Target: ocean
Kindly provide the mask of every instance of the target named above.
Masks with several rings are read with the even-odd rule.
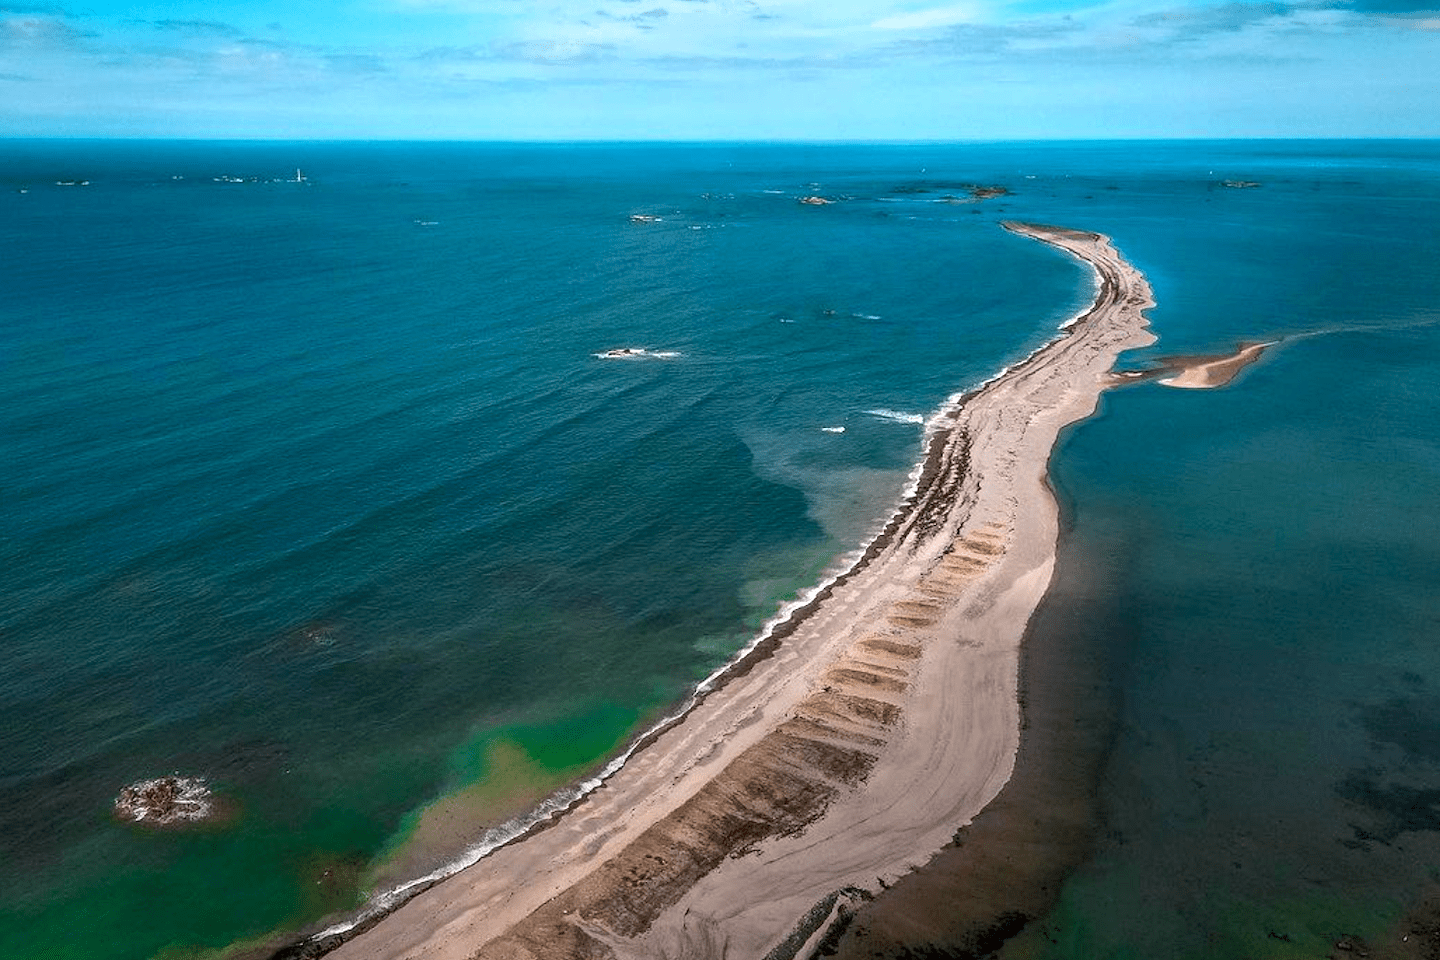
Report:
[[[1010,945],[1018,956],[1295,956],[1337,935],[1377,936],[1424,890],[1440,860],[1440,654],[1435,653],[1440,377],[1440,144],[1429,142],[1193,142],[922,144],[416,144],[4,141],[0,164],[0,454],[0,956],[121,959],[197,957],[326,922],[403,883],[464,862],[527,825],[546,796],[564,800],[874,535],[907,488],[929,413],[1046,341],[1092,294],[1084,268],[997,225],[1027,219],[1106,233],[1155,285],[1158,344],[1125,363],[1281,341],[1226,389],[1184,392],[1149,383],[1109,392],[1098,415],[1068,432],[1051,466],[1067,519],[1061,581],[1088,567],[1108,619],[1076,630],[1075,643],[1109,644],[1117,719],[1097,788],[1101,836],[1048,915]],[[117,820],[112,805],[125,785],[168,774],[206,779],[220,815],[206,824],[157,828]]]

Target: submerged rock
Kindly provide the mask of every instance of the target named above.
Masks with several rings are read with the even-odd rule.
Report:
[[[217,814],[211,791],[204,779],[172,775],[139,782],[123,788],[114,802],[114,814],[121,820],[160,826],[184,823],[197,823],[212,819]]]

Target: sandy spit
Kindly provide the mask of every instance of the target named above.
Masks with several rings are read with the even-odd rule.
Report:
[[[1099,234],[1009,222],[1005,228],[1061,249],[1094,267],[1098,281],[1095,304],[1054,341],[936,416],[920,486],[857,571],[830,590],[797,627],[634,757],[590,797],[555,822],[425,891],[331,953],[333,958],[772,958],[808,956],[841,899],[862,897],[924,862],[990,801],[1010,777],[1019,740],[1018,655],[1024,628],[1051,580],[1058,529],[1056,505],[1045,480],[1048,460],[1060,429],[1092,413],[1118,353],[1154,342],[1142,312],[1153,303],[1148,282]]]
[[[1179,358],[1163,362],[1174,372],[1162,377],[1157,381],[1162,385],[1186,389],[1210,389],[1226,385],[1238,375],[1245,367],[1258,360],[1262,354],[1273,342],[1242,344],[1233,354],[1211,357]]]
[[[1246,368],[1260,359],[1267,350],[1278,345],[1280,341],[1240,343],[1231,353],[1208,355],[1180,355],[1157,358],[1149,368],[1115,371],[1108,375],[1106,385],[1122,385],[1153,381],[1168,387],[1184,389],[1212,389],[1226,386]]]

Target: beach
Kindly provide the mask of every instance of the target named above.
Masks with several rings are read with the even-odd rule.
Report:
[[[554,821],[410,900],[334,950],[332,957],[467,957],[802,956],[850,904],[923,864],[997,795],[1011,775],[1021,728],[1016,681],[1021,638],[1053,572],[1059,520],[1045,471],[1060,430],[1092,413],[1118,353],[1154,342],[1143,313],[1153,302],[1147,282],[1101,235],[1009,222],[1005,228],[1078,257],[1096,273],[1096,300],[1054,340],[937,414],[929,424],[925,461],[914,493],[858,562],[777,628],[680,720],[659,732],[601,786]]]

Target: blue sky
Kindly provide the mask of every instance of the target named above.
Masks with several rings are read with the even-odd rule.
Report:
[[[6,3],[0,0],[0,137],[73,136],[401,139],[821,139],[826,140],[1177,137],[1440,136],[1440,0],[657,0],[259,0],[250,3],[144,2]]]

